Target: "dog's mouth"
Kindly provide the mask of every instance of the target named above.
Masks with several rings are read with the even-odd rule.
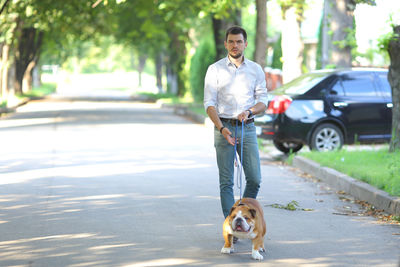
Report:
[[[251,228],[250,226],[246,231],[241,225],[237,225],[235,229],[234,230],[234,231],[239,232],[249,232]]]

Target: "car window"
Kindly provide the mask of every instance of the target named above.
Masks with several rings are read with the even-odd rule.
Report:
[[[377,93],[375,89],[372,76],[367,74],[363,74],[365,75],[343,75],[342,78],[342,83],[345,93],[346,96],[377,96]]]
[[[292,95],[303,94],[305,93],[316,85],[328,76],[329,76],[329,73],[321,72],[317,72],[315,73],[311,73],[305,74],[285,84],[279,88],[275,90],[278,93],[283,93],[288,95]]]
[[[344,96],[345,94],[342,84],[341,80],[337,80],[335,84],[332,87],[330,91],[330,93],[331,95]]]
[[[386,73],[378,73],[378,78],[379,78],[382,90],[383,96],[386,97],[390,98],[391,96],[391,87],[388,81],[388,74]]]

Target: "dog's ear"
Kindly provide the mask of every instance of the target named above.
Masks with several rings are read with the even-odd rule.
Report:
[[[249,211],[253,219],[255,218],[257,213],[255,209],[249,209]]]
[[[233,206],[230,211],[229,215],[231,215],[234,210],[235,210],[236,206]]]

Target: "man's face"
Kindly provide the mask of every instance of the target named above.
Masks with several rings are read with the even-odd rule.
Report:
[[[227,48],[228,53],[231,57],[236,59],[240,58],[243,54],[244,51],[247,46],[247,41],[245,41],[243,35],[241,34],[229,34],[226,41],[224,43],[226,50]]]

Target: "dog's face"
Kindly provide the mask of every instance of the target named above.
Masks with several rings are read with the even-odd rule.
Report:
[[[232,228],[233,231],[247,233],[254,229],[255,223],[256,211],[255,209],[251,209],[247,206],[243,204],[239,204],[238,206],[234,206],[231,210],[230,217],[230,224]]]

